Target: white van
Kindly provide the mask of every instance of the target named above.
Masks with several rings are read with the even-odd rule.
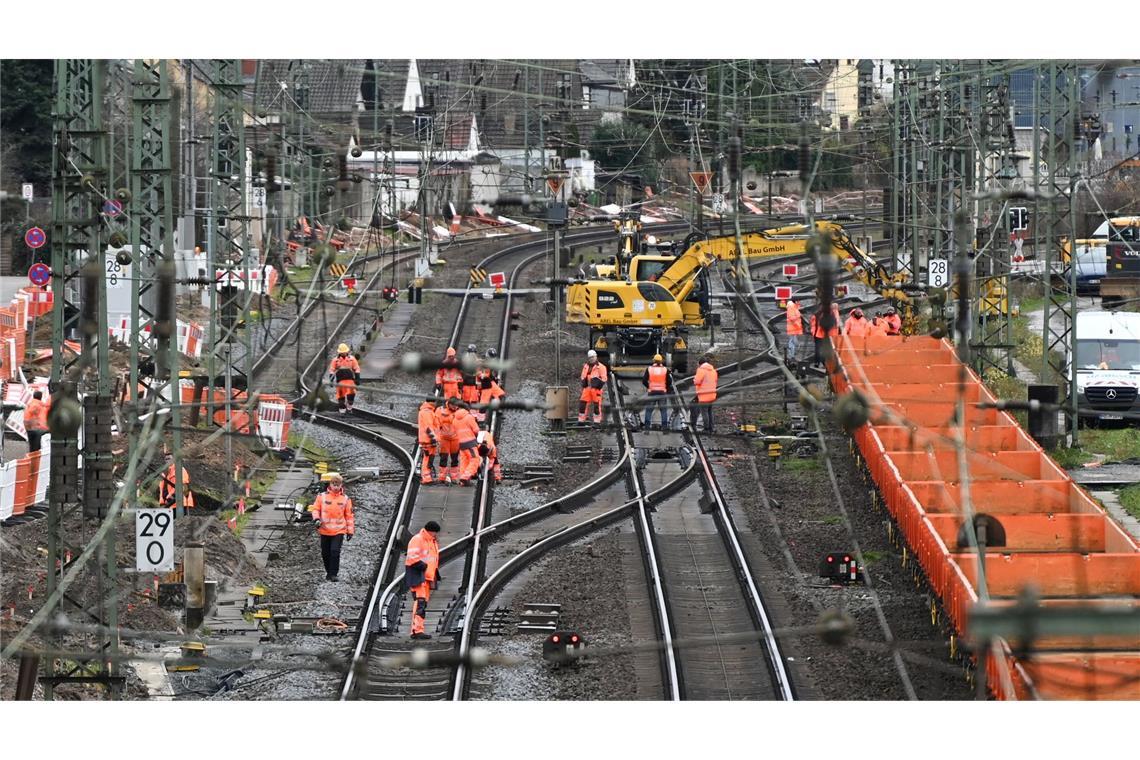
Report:
[[[1140,405],[1136,402],[1140,387],[1140,313],[1122,312],[1085,311],[1076,313],[1076,349],[1078,410],[1083,421],[1138,419],[1134,415],[1140,416]]]

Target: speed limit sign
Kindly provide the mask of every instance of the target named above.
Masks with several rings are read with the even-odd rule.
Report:
[[[928,287],[945,288],[949,282],[949,261],[946,259],[930,259],[928,263]]]
[[[173,510],[169,508],[161,508],[143,509],[135,510],[136,520],[136,571],[141,572],[167,572],[174,570],[174,547]]]

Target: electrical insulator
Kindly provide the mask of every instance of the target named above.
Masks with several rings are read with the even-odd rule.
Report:
[[[173,261],[164,261],[158,265],[158,300],[155,318],[155,335],[161,338],[169,339],[174,333],[175,316],[176,276],[176,268]]]

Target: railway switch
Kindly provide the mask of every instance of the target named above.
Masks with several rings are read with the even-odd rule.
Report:
[[[585,647],[585,640],[575,631],[556,631],[546,638],[543,645],[543,659],[548,662],[556,664],[564,664],[580,656]]]
[[[864,582],[864,576],[855,559],[850,552],[829,552],[820,563],[819,575],[835,583],[849,585]]]

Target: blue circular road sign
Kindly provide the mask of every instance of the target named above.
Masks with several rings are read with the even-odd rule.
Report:
[[[51,270],[45,263],[36,263],[31,266],[28,272],[29,279],[34,285],[43,286],[49,282],[51,277]]]
[[[40,248],[46,244],[46,234],[40,227],[32,227],[26,231],[24,238],[26,244],[29,248],[36,249]]]

